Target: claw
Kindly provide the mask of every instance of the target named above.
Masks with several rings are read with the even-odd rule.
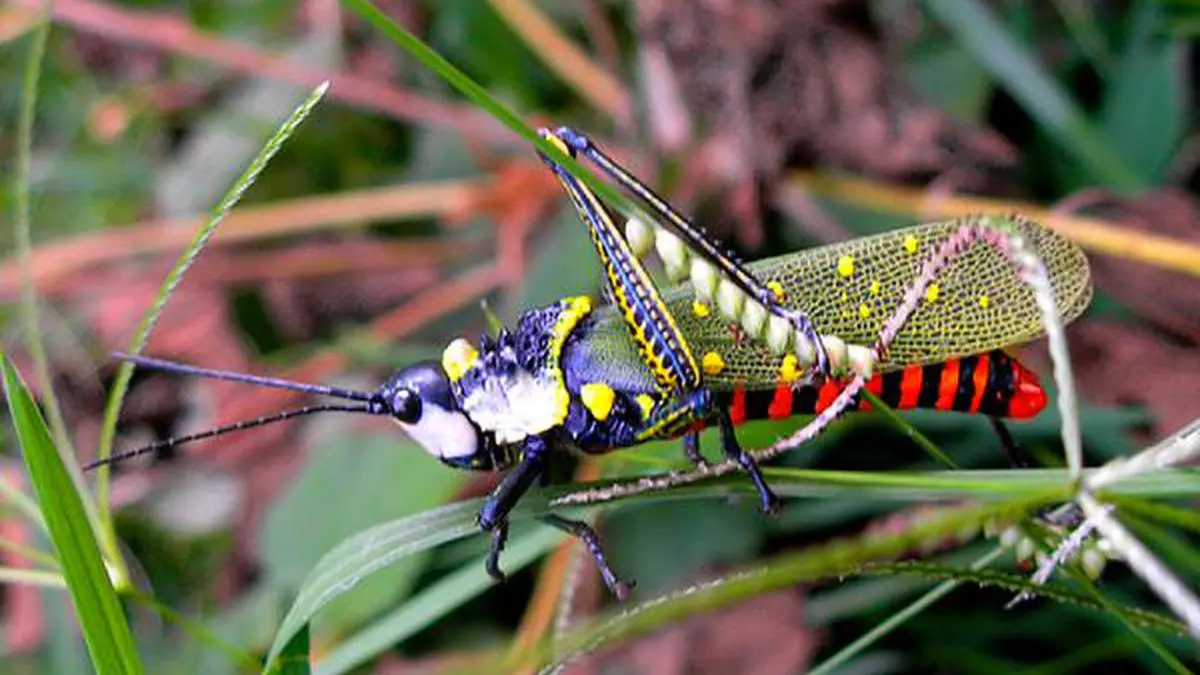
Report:
[[[499,558],[506,542],[508,530],[507,523],[503,523],[492,529],[492,542],[485,563],[485,569],[488,575],[497,583],[503,583],[506,579],[506,575],[501,569],[499,563]]]
[[[590,526],[583,522],[572,520],[551,514],[542,517],[543,522],[566,532],[577,538],[588,549],[601,576],[605,585],[619,601],[624,601],[629,597],[635,582],[622,582],[612,571],[606,559],[603,547],[597,534]]]

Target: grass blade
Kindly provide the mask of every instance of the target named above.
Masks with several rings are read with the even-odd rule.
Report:
[[[21,277],[21,290],[19,307],[20,323],[26,347],[30,355],[57,447],[66,452],[71,451],[70,440],[57,398],[54,394],[48,359],[40,335],[38,315],[38,300],[31,267],[32,256],[30,183],[33,131],[36,109],[38,85],[50,28],[50,2],[44,2],[37,26],[32,33],[32,42],[22,84],[16,143],[16,169],[13,173],[14,225],[14,239]]]
[[[127,350],[131,354],[140,354],[149,340],[150,334],[168,299],[215,232],[216,228],[245,193],[287,139],[298,127],[321,99],[330,85],[326,81],[316,88],[275,132],[244,172],[225,194],[163,282],[152,306],[143,317]],[[133,374],[133,366],[127,362],[119,368],[106,405],[98,451],[98,458],[106,458],[111,454],[120,407]],[[96,498],[106,522],[103,539],[111,560],[118,560],[108,509],[108,467],[102,467],[97,471]]]
[[[856,656],[862,654],[871,646],[900,626],[909,619],[931,606],[962,584],[962,580],[956,578],[945,580],[901,610],[893,614],[811,670],[809,675],[828,675],[847,663]],[[982,569],[1001,556],[1005,551],[1005,547],[997,547],[971,565],[972,570]]]
[[[405,639],[431,625],[439,619],[489,588],[495,583],[485,572],[482,559],[472,560],[410,598],[400,608],[354,634],[319,663],[316,672],[320,675],[340,675],[360,666]],[[504,550],[504,570],[510,574],[523,568],[550,551],[565,535],[560,531],[548,528],[542,528],[525,536],[513,539]]]
[[[475,517],[479,504],[479,499],[457,503],[372,527],[348,539],[325,555],[312,570],[280,626],[266,662],[271,666],[298,632],[308,625],[317,612],[341,594],[353,587],[362,579],[406,556],[476,532]]]
[[[725,607],[770,591],[818,579],[835,577],[851,573],[869,561],[892,558],[901,555],[922,541],[929,541],[970,526],[978,526],[988,519],[1013,517],[1047,502],[1050,492],[1029,498],[1000,504],[959,508],[914,526],[907,531],[885,536],[865,536],[852,540],[843,540],[777,556],[758,569],[733,575],[661,598],[651,600],[617,615],[591,623],[573,631],[553,645],[545,645],[520,656],[520,663],[499,663],[487,672],[512,672],[518,667],[543,667],[568,661],[578,655],[609,647],[621,641],[661,629],[683,618]]]
[[[539,137],[535,131],[515,113],[498,100],[419,38],[394,21],[368,0],[344,0],[345,4],[355,10],[362,18],[414,56],[418,60],[466,97],[473,103],[487,112],[522,138],[563,166],[573,175],[582,180],[598,194],[608,199],[610,204],[627,213],[642,213],[631,201],[610,184],[597,178],[574,158],[562,152],[558,148]]]
[[[309,675],[311,671],[309,654],[310,648],[310,634],[307,624],[291,639],[281,652],[279,657],[268,671],[269,675]]]
[[[1098,181],[1118,191],[1131,193],[1147,188],[1146,180],[1133,171],[1098,132],[1084,113],[1064,92],[1022,45],[1018,44],[990,9],[977,0],[925,0],[924,6],[956,36],[960,42],[1064,149],[1075,155]]]
[[[35,403],[5,354],[0,354],[0,366],[3,370],[4,386],[10,413],[26,465],[60,561],[93,664],[100,675],[130,675],[143,672],[141,661],[120,603],[108,576],[79,493],[56,447]]]

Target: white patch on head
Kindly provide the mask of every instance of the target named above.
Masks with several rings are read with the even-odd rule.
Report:
[[[481,429],[493,432],[498,443],[503,445],[516,443],[531,435],[539,434],[558,424],[558,387],[552,380],[536,378],[527,371],[519,369],[514,376],[501,381],[489,380],[471,392],[461,404],[463,409]]]
[[[425,401],[418,423],[408,424],[397,421],[404,431],[428,452],[438,458],[454,459],[474,455],[478,449],[478,438],[475,428],[467,417],[462,412],[451,412],[437,405]]]

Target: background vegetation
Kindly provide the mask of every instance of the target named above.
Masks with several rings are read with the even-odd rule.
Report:
[[[444,469],[385,423],[325,416],[186,447],[125,467],[77,500],[78,466],[114,439],[104,421],[107,392],[124,384],[108,352],[129,348],[182,252],[203,241],[266,152],[279,150],[219,228],[160,314],[146,353],[203,365],[370,389],[397,366],[437,354],[450,338],[487,329],[481,301],[509,322],[525,307],[598,287],[599,271],[584,230],[527,143],[401,46],[405,26],[529,124],[568,123],[592,133],[748,259],[913,223],[984,210],[1024,212],[1062,231],[1092,252],[1098,296],[1087,316],[1069,329],[1087,466],[1100,465],[1177,432],[1198,415],[1195,379],[1200,370],[1200,221],[1197,208],[1197,7],[1193,2],[863,1],[531,3],[513,0],[172,3],[58,0],[43,54],[39,3],[23,0],[0,6],[5,226],[0,281],[12,426],[0,458],[3,672],[258,673],[268,652],[303,673],[310,648],[317,672],[521,671],[515,660],[602,646],[567,672],[745,673],[950,671],[1180,671],[1195,663],[1195,645],[1128,565],[1111,563],[1096,587],[1079,574],[1061,574],[1045,596],[1003,609],[1031,570],[995,537],[971,537],[991,515],[1069,496],[1062,471],[1012,472],[987,421],[958,415],[852,415],[772,470],[788,500],[782,516],[764,519],[737,480],[618,502],[598,514],[615,569],[637,580],[640,602],[683,589],[673,600],[620,615],[570,541],[526,523],[503,558],[511,580],[496,587],[481,572],[486,538],[473,535],[473,510],[495,479]],[[280,409],[300,399],[238,385],[136,372],[115,429],[117,450]],[[1122,483],[1121,520],[1191,587],[1198,579],[1194,473],[1180,469]],[[682,463],[677,446],[662,444],[579,463],[565,483],[661,472]],[[1036,421],[1011,428],[1038,465],[1063,467],[1059,412],[1052,407]],[[743,444],[763,448],[802,421],[746,427]],[[277,130],[327,80],[330,89],[284,144]],[[969,472],[944,472],[912,439],[915,429],[938,446]],[[16,380],[21,372],[50,423],[47,435]],[[1050,379],[1045,349],[1035,344],[1019,352]],[[562,488],[531,496],[520,515],[539,513]],[[125,613],[105,583],[97,547],[119,584]],[[862,566],[917,554],[927,564]]]

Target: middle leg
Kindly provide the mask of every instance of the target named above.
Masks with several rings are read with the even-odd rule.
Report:
[[[639,442],[673,436],[682,428],[698,419],[712,418],[714,398],[708,390],[701,389],[685,396],[661,402],[634,433],[634,439]],[[758,491],[763,511],[770,514],[779,511],[780,499],[768,485],[755,459],[741,447],[737,439],[731,415],[727,409],[721,409],[716,413],[724,452],[727,459],[735,461],[750,478]],[[699,452],[699,436],[697,432],[688,432],[683,439],[685,455],[698,466],[708,465]]]
[[[723,450],[727,458],[737,462],[754,483],[758,492],[762,510],[766,513],[771,514],[778,513],[780,506],[780,499],[768,485],[755,459],[745,450],[741,446],[736,436],[736,430],[729,411],[722,409],[719,414],[719,426]]]

